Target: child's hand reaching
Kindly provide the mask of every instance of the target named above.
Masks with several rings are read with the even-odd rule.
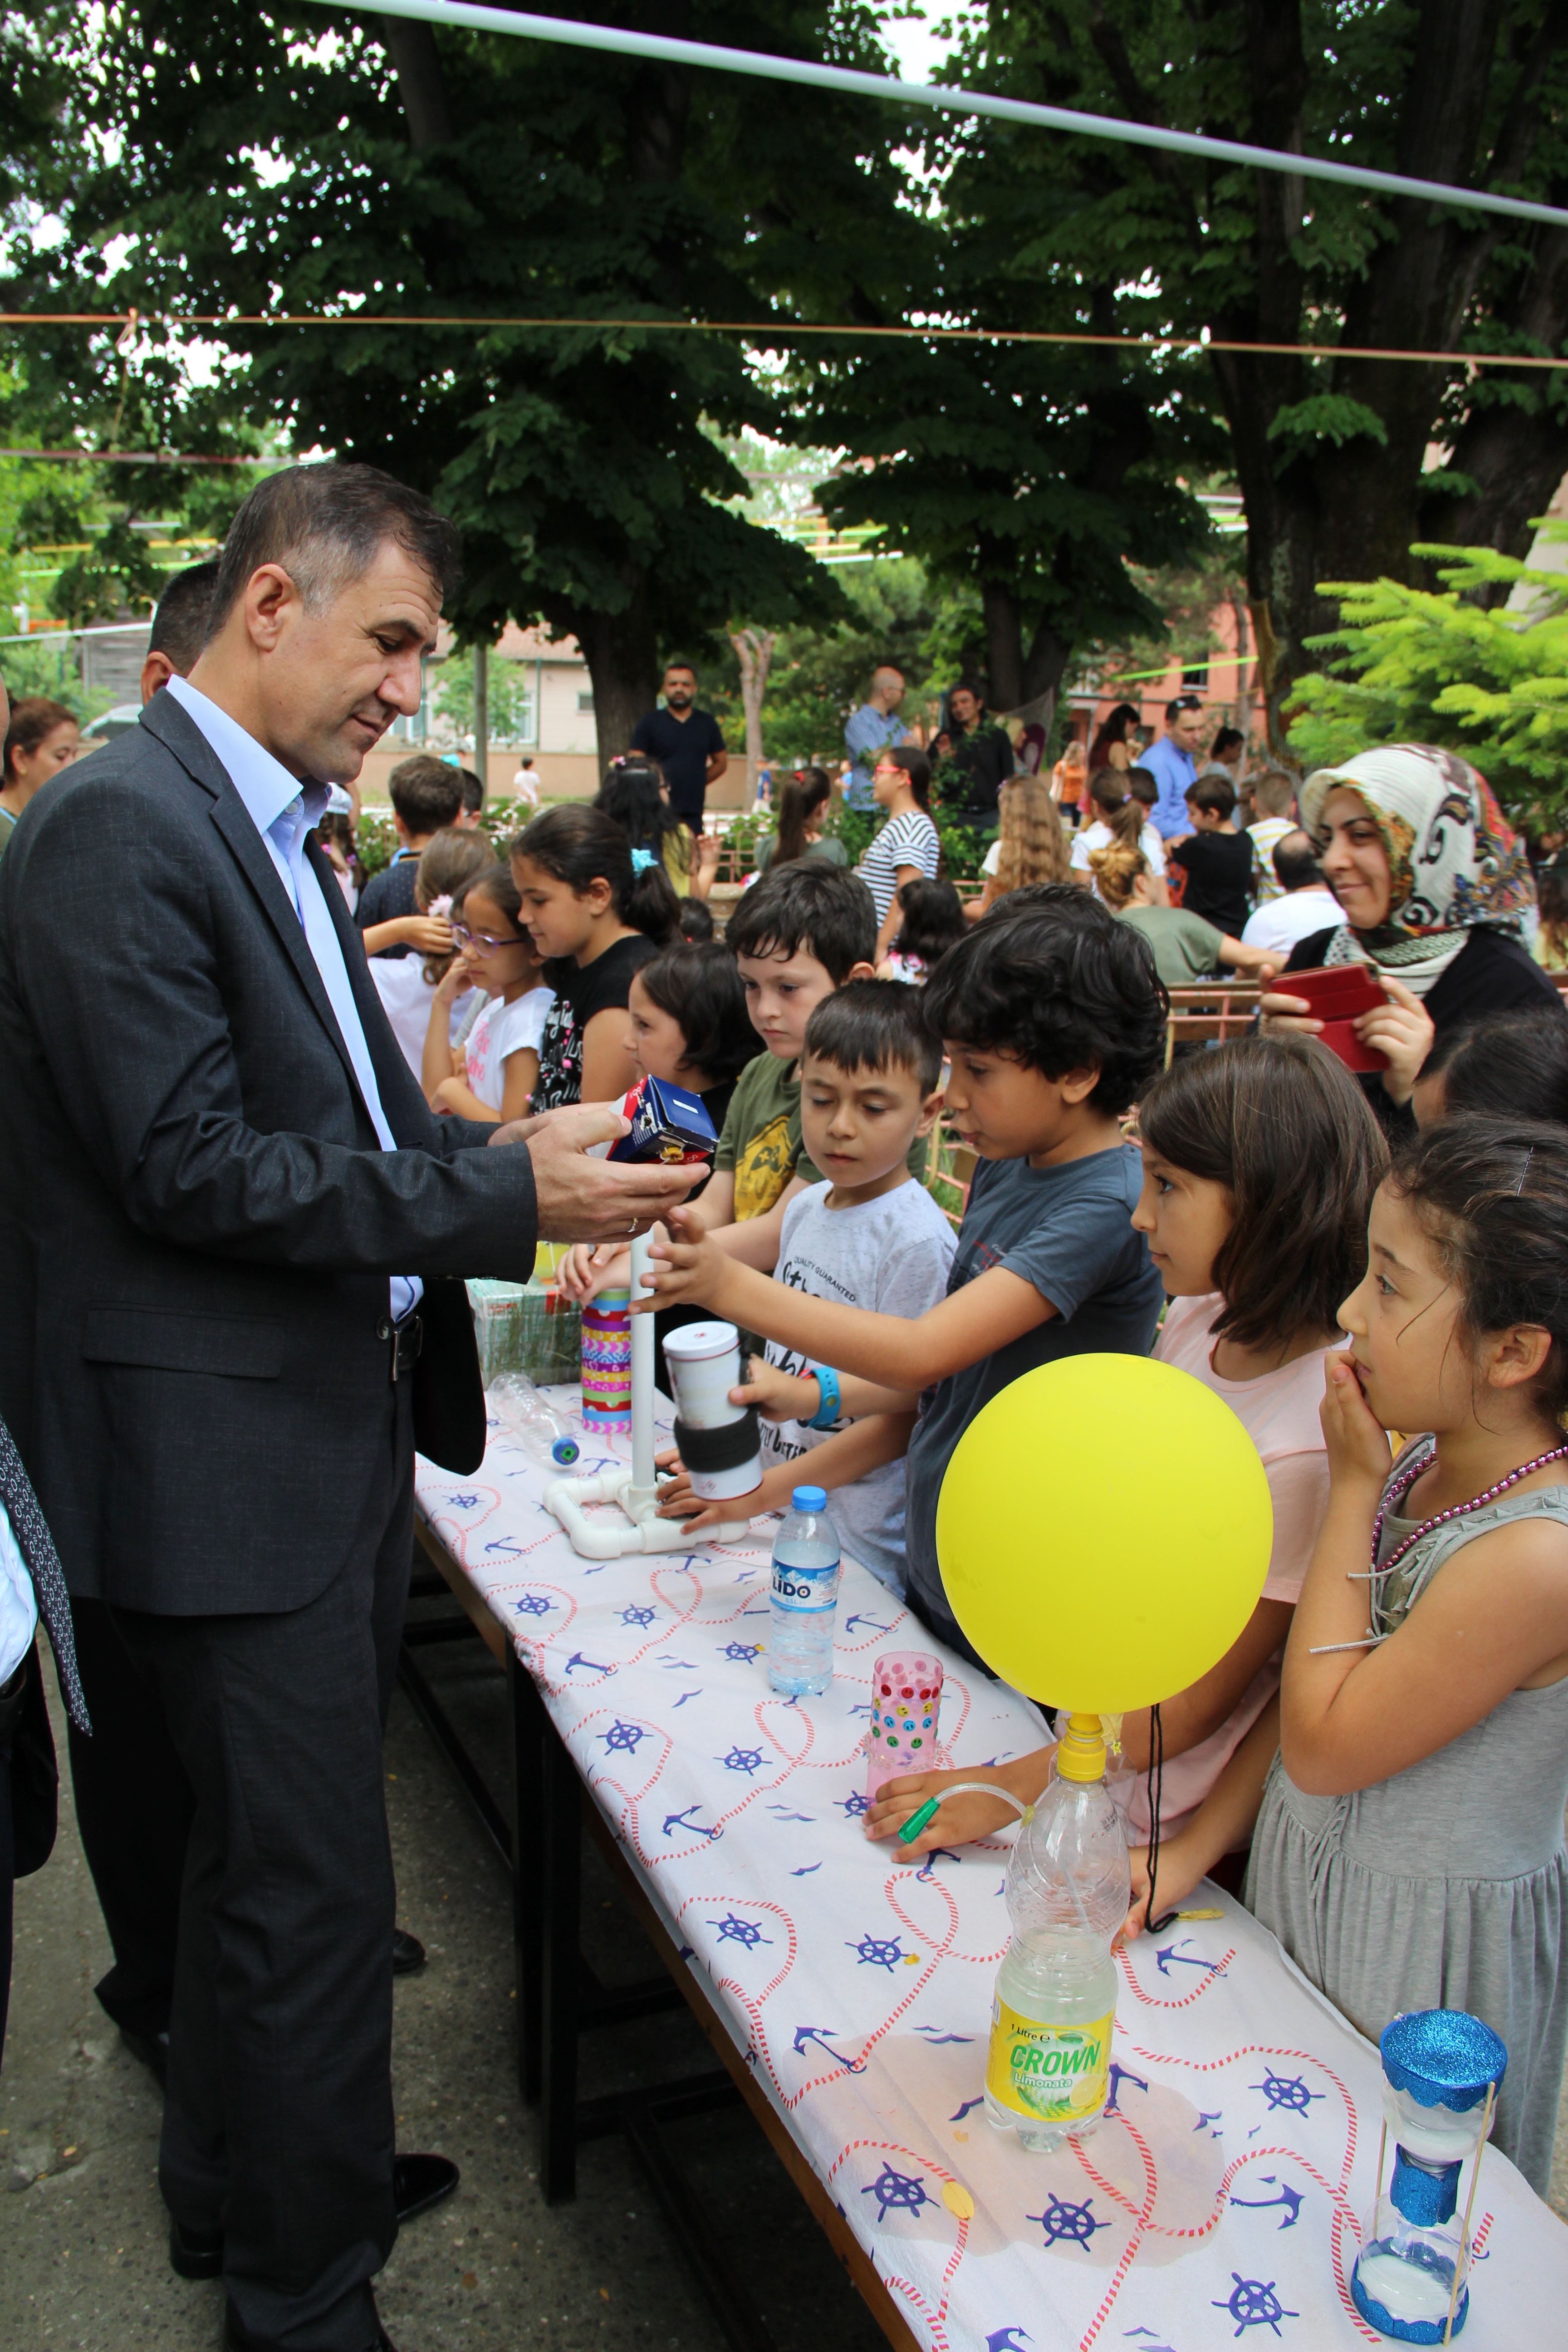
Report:
[[[885,1782],[865,1815],[865,1834],[873,1841],[895,1838],[900,1829],[931,1796],[959,1782],[985,1779],[1015,1790],[1022,1802],[1035,1802],[1049,1783],[1055,1748],[1043,1749],[1006,1766],[942,1770],[908,1775]],[[900,1842],[895,1859],[913,1859],[928,1852],[989,1838],[1019,1821],[1019,1813],[1001,1798],[967,1793],[945,1800],[924,1829],[907,1845]]]
[[[1333,1486],[1363,1484],[1379,1496],[1389,1474],[1391,1453],[1388,1436],[1367,1404],[1353,1366],[1352,1350],[1328,1355],[1324,1401],[1320,1412]]]
[[[673,1468],[677,1474],[659,1487],[658,1517],[684,1519],[688,1531],[695,1535],[722,1523],[789,1509],[795,1479],[795,1465],[786,1463],[766,1473],[758,1487],[746,1495],[721,1502],[707,1502],[694,1494],[689,1474],[679,1467],[679,1455],[673,1448],[655,1457],[657,1469]]]
[[[821,1407],[820,1385],[813,1375],[794,1376],[768,1363],[764,1357],[753,1354],[748,1358],[746,1381],[729,1391],[729,1402],[738,1405],[755,1405],[763,1420],[776,1423],[794,1419],[809,1420]]]
[[[1207,1865],[1179,1833],[1162,1843],[1159,1856],[1156,1897],[1160,1915],[1185,1900],[1205,1876]],[[1131,1850],[1131,1900],[1126,1919],[1119,1934],[1119,1940],[1128,1944],[1147,1929],[1149,1893],[1148,1846],[1140,1846]]]
[[[630,1253],[624,1245],[575,1244],[567,1251],[556,1268],[555,1286],[584,1305],[606,1288],[628,1287],[630,1276]]]
[[[652,1297],[645,1294],[640,1312],[680,1303],[702,1304],[721,1316],[721,1291],[733,1262],[711,1241],[704,1238],[700,1218],[679,1207],[668,1217],[671,1237],[668,1242],[655,1242],[651,1248]],[[633,1300],[633,1311],[638,1311],[638,1301]]]

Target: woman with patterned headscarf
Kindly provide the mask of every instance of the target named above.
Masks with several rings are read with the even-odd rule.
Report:
[[[1284,971],[1359,961],[1373,968],[1388,1002],[1357,1020],[1362,1042],[1385,1054],[1389,1067],[1362,1078],[1373,1108],[1391,1129],[1408,1124],[1411,1089],[1436,1035],[1516,1006],[1563,1008],[1559,993],[1527,952],[1523,933],[1535,897],[1528,862],[1483,777],[1461,757],[1436,747],[1405,743],[1370,751],[1309,776],[1299,795],[1302,824],[1314,839],[1326,881],[1343,912],[1344,921],[1307,936],[1292,950]],[[1261,1000],[1265,1025],[1315,1033],[1322,1026],[1281,983]]]

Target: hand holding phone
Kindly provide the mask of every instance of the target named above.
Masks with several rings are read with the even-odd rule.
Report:
[[[1355,1025],[1362,1016],[1384,1008],[1389,1001],[1382,982],[1370,966],[1355,963],[1281,973],[1262,1001],[1265,1013],[1289,1004],[1289,1013],[1283,1017],[1302,1016],[1321,1024],[1316,1031],[1321,1042],[1354,1072],[1381,1072],[1389,1068],[1388,1055],[1362,1041]]]

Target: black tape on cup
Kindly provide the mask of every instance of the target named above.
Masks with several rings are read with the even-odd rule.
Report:
[[[747,1408],[739,1419],[715,1428],[697,1429],[684,1423],[678,1415],[673,1423],[673,1434],[683,1467],[689,1472],[709,1474],[737,1468],[759,1456],[760,1445],[757,1408]]]

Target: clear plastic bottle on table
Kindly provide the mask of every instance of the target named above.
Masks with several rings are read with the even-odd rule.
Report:
[[[497,1410],[531,1460],[545,1470],[569,1469],[577,1464],[582,1451],[579,1438],[525,1374],[510,1371],[493,1382],[487,1395],[489,1405]]]
[[[1106,1785],[1104,1742],[1099,1716],[1075,1714],[1058,1748],[1056,1776],[1022,1825],[1007,1866],[1006,1900],[1014,1933],[996,1979],[985,2083],[987,2117],[998,2129],[1012,2130],[1031,2151],[1048,2152],[1093,2126],[1105,2108],[1118,1979],[1110,1947],[1131,1900],[1130,1864],[1122,1824]]]
[[[839,1541],[826,1512],[826,1496],[821,1487],[803,1485],[793,1489],[792,1508],[781,1524],[773,1549],[768,1667],[771,1688],[783,1696],[821,1696],[828,1688],[833,1675],[833,1643],[841,1570]]]

